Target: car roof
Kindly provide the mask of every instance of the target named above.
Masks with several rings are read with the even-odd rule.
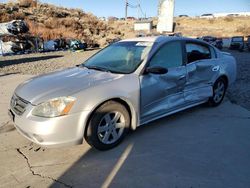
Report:
[[[137,42],[137,41],[140,42],[138,41],[149,42],[156,42],[156,40],[160,37],[158,36],[155,36],[151,37],[141,37],[126,39],[119,41],[122,42],[134,42],[132,41]]]
[[[164,43],[170,41],[182,40],[187,41],[199,42],[203,42],[203,41],[191,38],[182,37],[172,36],[164,36],[160,35],[162,36],[156,36],[144,37],[140,37],[128,39],[125,39],[118,42],[155,42]]]

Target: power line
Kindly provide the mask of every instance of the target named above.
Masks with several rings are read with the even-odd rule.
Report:
[[[143,12],[141,5],[141,1],[139,0],[138,0],[138,4],[134,5],[129,2],[127,1],[129,0],[126,0],[126,4],[125,7],[126,5],[125,10],[125,19],[127,19],[127,17],[128,7],[134,9],[138,9],[138,13],[139,11],[141,13],[144,18],[146,14]],[[139,13],[138,14],[138,19],[139,17]]]

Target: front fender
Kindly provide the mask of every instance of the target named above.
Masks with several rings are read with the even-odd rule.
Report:
[[[127,103],[130,109],[131,113],[131,126],[133,130],[137,127],[139,123],[140,97],[140,88],[139,79],[136,74],[128,74],[130,75],[125,75],[117,80],[113,80],[109,82],[91,87],[75,94],[73,96],[77,98],[76,102],[72,109],[72,113],[75,113],[83,111],[89,111],[88,118],[94,112],[96,108],[106,101],[114,99],[118,99],[122,100]],[[84,122],[87,123],[87,120]]]

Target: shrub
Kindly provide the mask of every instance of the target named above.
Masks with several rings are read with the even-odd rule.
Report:
[[[236,32],[242,33],[245,37],[246,36],[250,35],[250,26],[249,26],[243,25],[245,26],[241,26],[236,29]]]
[[[235,21],[234,20],[234,18],[232,17],[228,17],[228,16],[224,18],[224,21],[229,22]]]
[[[213,19],[209,19],[209,23],[212,24],[214,24],[215,20]]]

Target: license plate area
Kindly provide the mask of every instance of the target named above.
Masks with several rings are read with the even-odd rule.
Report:
[[[15,122],[15,114],[10,110],[9,109],[8,114],[13,122]]]

